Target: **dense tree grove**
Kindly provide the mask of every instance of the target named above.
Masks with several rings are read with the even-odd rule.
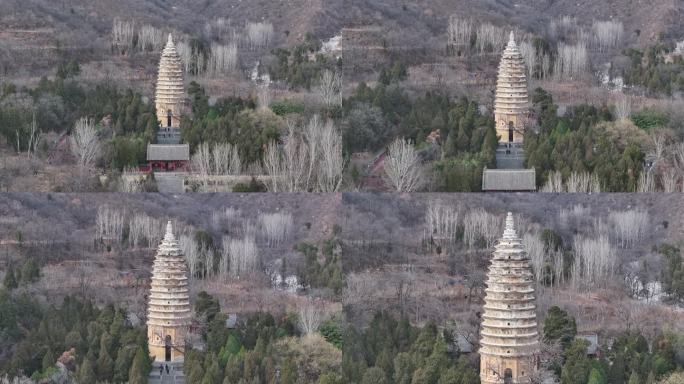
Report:
[[[398,320],[384,312],[377,312],[367,329],[363,330],[349,329],[345,337],[342,370],[345,382],[369,384],[373,383],[434,384],[479,384],[478,370],[472,366],[468,359],[449,347],[453,340],[449,332],[440,332],[432,322],[421,328],[412,326],[405,316]]]
[[[8,291],[16,288],[22,284],[30,284],[40,279],[40,267],[34,258],[29,258],[20,265],[16,265],[10,264],[6,272],[3,282],[3,284]]]
[[[363,83],[358,86],[354,94],[343,102],[346,122],[343,134],[346,150],[350,152],[380,150],[394,137],[401,136],[412,139],[421,150],[421,156],[427,160],[435,160],[434,168],[437,189],[441,191],[479,191],[481,187],[481,176],[483,167],[495,167],[495,153],[498,142],[492,116],[480,114],[477,103],[464,97],[453,99],[439,92],[429,92],[413,101],[400,86],[396,84],[396,78],[391,73],[401,70],[394,68],[386,72],[389,79],[372,88]],[[426,139],[433,131],[439,135],[436,146],[427,143]]]
[[[321,250],[319,251],[318,247],[308,243],[302,243],[297,246],[297,250],[304,254],[305,258],[305,265],[298,270],[298,275],[302,284],[313,288],[327,288],[333,291],[334,295],[339,295],[344,287],[345,284],[342,272],[340,249],[341,245],[339,238],[334,237],[325,241]]]
[[[181,126],[182,140],[191,145],[191,151],[201,143],[231,143],[237,147],[243,164],[250,164],[260,160],[262,156],[263,147],[271,141],[279,139],[278,122],[278,117],[272,114],[257,112],[254,100],[235,97],[223,98],[216,101],[213,105],[209,106],[209,99],[204,89],[197,83],[191,82],[188,88],[188,93],[193,117],[186,116],[182,119]]]
[[[680,302],[684,301],[684,259],[683,259],[679,248],[673,246],[668,244],[661,244],[656,250],[665,257],[665,266],[663,269],[662,283],[664,292],[669,295],[672,300],[676,302]]]
[[[147,349],[147,339],[145,327],[131,325],[124,311],[109,305],[99,309],[89,301],[66,296],[59,307],[41,305],[27,295],[12,295],[5,291],[0,292],[0,355],[9,354],[9,358],[0,365],[0,375],[25,375],[37,380],[54,377],[65,367],[80,383],[111,382],[146,382],[151,363]],[[57,366],[58,361],[63,368]]]
[[[684,347],[684,334],[667,331],[660,332],[650,345],[644,336],[637,331],[623,331],[615,336],[611,346],[600,345],[596,356],[590,356],[586,353],[590,343],[585,339],[576,337],[576,327],[574,318],[556,306],[550,308],[545,319],[543,329],[543,342],[549,345],[558,343],[562,349],[561,360],[552,362],[550,368],[560,379],[561,384],[622,384],[643,383],[654,384],[665,378],[675,370],[681,370],[684,364],[681,352]]]
[[[299,337],[296,315],[287,315],[276,317],[268,313],[256,313],[244,316],[233,329],[226,328],[226,315],[221,314],[217,302],[203,291],[195,307],[198,315],[207,319],[207,325],[203,336],[206,346],[204,351],[193,350],[188,351],[184,365],[184,372],[189,383],[260,383],[267,384],[278,382],[286,384],[305,383],[325,383],[338,377],[337,368],[339,364],[341,331],[339,325],[333,319],[326,322],[325,331],[321,330],[323,336],[311,335]],[[275,381],[279,373],[280,380]]]
[[[104,166],[120,169],[128,165],[135,166],[145,159],[146,144],[154,141],[158,124],[153,105],[143,102],[141,95],[130,90],[121,91],[110,85],[98,85],[86,88],[73,79],[58,77],[51,81],[44,77],[35,88],[18,90],[13,84],[6,84],[0,97],[0,132],[15,150],[26,151],[30,137],[30,123],[35,115],[37,127],[40,132],[54,131],[59,133],[68,132],[80,117],[89,117],[98,124],[98,134],[102,140],[107,140],[106,154],[103,158]],[[47,143],[43,143],[42,148],[49,149]],[[111,120],[103,119],[111,116]]]
[[[264,65],[273,80],[286,82],[292,88],[303,88],[309,90],[319,81],[322,72],[326,69],[332,70],[341,66],[341,61],[328,58],[321,54],[315,55],[314,59],[310,60],[309,56],[312,55],[320,49],[320,42],[307,35],[304,42],[289,49],[283,48],[277,48],[272,53],[272,59]]]
[[[613,138],[606,132],[595,125],[602,121],[609,121],[613,118],[606,107],[598,108],[593,106],[581,105],[570,108],[561,118],[557,114],[557,108],[550,94],[538,87],[532,97],[538,121],[539,131],[526,130],[524,145],[527,166],[536,168],[539,186],[554,171],[560,171],[565,178],[573,172],[589,172],[595,174],[600,181],[602,190],[622,192],[636,190],[645,155],[642,149],[634,143],[623,145]]]
[[[684,60],[681,55],[673,55],[674,48],[674,43],[659,43],[642,50],[632,48],[625,51],[624,54],[630,58],[630,66],[624,70],[624,76],[626,84],[640,86],[646,89],[649,93],[654,94],[663,93],[669,95],[684,91]]]

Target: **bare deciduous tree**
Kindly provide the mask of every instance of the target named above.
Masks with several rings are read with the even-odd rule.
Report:
[[[32,153],[35,154],[37,146],[39,142],[41,137],[41,133],[38,129],[36,119],[36,113],[34,112],[32,116],[32,120],[30,124],[29,131],[29,139],[27,145],[27,156],[30,160]]]
[[[566,182],[563,181],[561,171],[555,171],[550,174],[548,179],[540,191],[546,193],[562,193],[566,192],[571,193],[597,193],[601,192],[601,187],[597,176],[594,174],[583,172],[572,172]]]
[[[470,45],[473,32],[473,20],[461,18],[457,15],[450,15],[447,27],[447,45],[451,50],[458,46],[463,47],[467,49]]]
[[[199,252],[199,248],[194,239],[194,236],[184,234],[179,237],[179,242],[187,263],[189,271],[189,277],[191,281],[195,278],[199,264],[200,257]]]
[[[477,27],[475,47],[479,52],[481,54],[489,50],[498,53],[503,49],[507,41],[506,39],[508,36],[503,29],[489,23],[480,23]]]
[[[319,160],[316,165],[317,172],[316,176],[318,187],[318,191],[324,193],[333,193],[339,191],[342,183],[344,169],[346,165],[343,154],[343,150],[342,135],[336,130],[331,119],[324,126],[320,136],[319,151],[318,156]]]
[[[613,20],[609,21],[594,21],[592,28],[594,35],[594,40],[600,51],[604,51],[609,48],[613,48],[618,47],[623,34],[624,28],[622,22]]]
[[[576,79],[586,73],[589,68],[589,61],[587,48],[585,43],[581,42],[573,45],[562,43],[558,44],[558,49],[554,66],[554,74],[557,80],[569,80]]]
[[[262,49],[267,47],[272,39],[273,33],[273,24],[266,22],[248,22],[246,26],[246,36],[249,47],[252,50]]]
[[[500,235],[503,222],[502,218],[485,211],[480,208],[474,210],[468,211],[465,216],[463,221],[464,231],[463,236],[465,244],[471,249],[475,247],[478,242],[482,242],[485,248],[492,247]]]
[[[459,211],[456,207],[447,204],[442,201],[429,201],[425,216],[425,230],[424,239],[432,244],[433,243],[441,247],[453,244],[456,240],[457,236],[457,230],[459,223]]]
[[[151,51],[156,52],[161,50],[165,42],[164,37],[164,32],[161,30],[150,25],[143,25],[138,32],[138,49],[145,51]]]
[[[319,83],[317,88],[318,94],[321,100],[322,104],[329,108],[342,105],[342,75],[335,71],[326,70],[324,70],[319,79]]]
[[[185,41],[179,40],[176,44],[176,49],[181,59],[183,66],[184,71],[187,75],[190,71],[190,67],[192,63],[194,57],[193,50],[189,44],[189,43]]]
[[[626,95],[621,92],[615,96],[614,101],[614,107],[616,119],[620,120],[624,120],[628,119],[631,113],[631,102],[630,98]]]
[[[257,87],[257,109],[261,111],[269,110],[270,106],[272,97],[270,89],[268,85],[261,85]]]
[[[661,183],[663,188],[663,192],[667,193],[680,192],[680,187],[679,189],[680,181],[680,176],[674,168],[669,168],[661,174]]]
[[[537,67],[539,59],[534,46],[527,41],[522,41],[519,45],[519,49],[524,60],[526,65],[528,79],[532,79],[535,74],[535,70]]]
[[[644,237],[648,230],[650,221],[648,212],[642,209],[638,208],[624,211],[615,211],[610,213],[609,218],[611,223],[612,235],[622,248],[632,247]]]
[[[597,286],[604,286],[609,280],[613,278],[617,262],[617,254],[610,243],[608,237],[604,235],[600,235],[596,238],[587,238],[579,235],[574,238],[573,248],[575,256],[572,269],[572,284],[574,289],[585,288],[589,288]]]
[[[237,67],[237,56],[238,52],[236,43],[232,43],[227,45],[223,45],[216,43],[212,43],[208,64],[208,73],[212,75],[212,76],[223,75],[233,72]]]
[[[546,251],[545,246],[538,234],[526,233],[523,235],[522,242],[530,258],[530,263],[533,270],[535,281],[538,287],[542,279],[544,270],[544,268]]]
[[[190,161],[192,171],[198,174],[202,183],[202,188],[206,189],[208,185],[208,178],[211,173],[212,167],[212,157],[210,147],[208,143],[201,143],[197,148]]]
[[[637,193],[649,193],[656,192],[655,176],[653,170],[643,170],[639,175],[637,182]]]
[[[124,21],[116,17],[113,21],[112,32],[111,36],[112,40],[112,46],[124,50],[129,51],[133,48],[135,32],[135,27],[134,22]]]
[[[213,167],[212,171],[214,175],[240,175],[242,166],[238,148],[229,143],[215,143],[211,156],[213,163]]]
[[[310,298],[306,303],[299,305],[298,312],[298,325],[302,334],[307,335],[313,334],[317,331],[324,319],[324,313],[320,304],[315,302]]]
[[[243,239],[230,239],[222,246],[227,247],[230,257],[230,273],[231,277],[238,278],[256,271],[260,264],[258,249],[255,241],[253,237],[247,237]]]
[[[315,114],[303,128],[301,133],[296,132],[294,124],[288,123],[288,134],[284,139],[282,151],[274,141],[267,146],[263,160],[265,173],[270,176],[266,184],[269,191],[300,192],[308,191],[335,192],[340,189],[345,163],[342,152],[342,136],[334,127],[331,121],[323,125]]]
[[[276,246],[289,239],[293,229],[293,216],[289,213],[284,213],[276,212],[278,213],[264,214],[259,214],[259,223],[262,235],[270,247]]]
[[[123,238],[124,216],[125,213],[108,205],[103,205],[98,207],[96,218],[96,223],[97,237],[100,239],[105,239],[117,241],[121,241]]]
[[[91,168],[101,153],[101,146],[95,125],[91,119],[85,118],[81,118],[76,123],[71,135],[71,148],[72,152],[77,159],[77,165],[83,170]]]
[[[402,138],[398,138],[391,143],[388,149],[384,163],[384,168],[386,176],[394,190],[398,192],[416,192],[422,185],[424,180],[422,162],[418,153],[410,140],[405,140]]]

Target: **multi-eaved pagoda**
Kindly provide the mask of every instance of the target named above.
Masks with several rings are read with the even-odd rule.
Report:
[[[151,171],[171,171],[184,170],[189,162],[189,146],[181,143],[180,123],[184,110],[184,85],[182,61],[175,47],[172,35],[169,35],[167,43],[162,53],[160,62],[155,94],[155,102],[157,119],[160,123],[156,138],[157,144],[148,144],[147,153],[148,166]]]
[[[497,134],[500,138],[500,142],[517,143],[522,142],[529,107],[526,74],[526,69],[523,57],[516,44],[513,31],[511,31],[508,43],[503,53],[499,68],[495,97],[495,106],[494,111]]]
[[[536,190],[536,174],[534,168],[524,169],[524,156],[522,144],[527,123],[529,106],[525,61],[516,43],[513,32],[511,32],[507,46],[503,52],[499,67],[494,106],[494,112],[496,132],[499,139],[499,146],[496,152],[496,169],[483,169],[482,190],[496,192],[527,192]]]
[[[534,281],[528,255],[515,229],[512,215],[509,211],[506,220],[506,226],[503,236],[495,247],[487,278],[480,336],[480,377],[483,384],[505,383],[506,384],[529,383],[531,374],[537,370],[537,357],[539,349],[536,315]]]
[[[156,362],[167,362],[183,360],[184,355],[186,338],[191,320],[191,310],[188,286],[187,268],[181,248],[172,231],[172,225],[170,220],[167,225],[166,233],[158,249],[153,266],[151,289],[149,298],[147,326],[149,351]]]

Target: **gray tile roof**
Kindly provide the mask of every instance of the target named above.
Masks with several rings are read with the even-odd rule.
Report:
[[[147,151],[147,160],[150,161],[159,160],[168,161],[189,160],[189,145],[187,144],[170,145],[162,144],[148,144]]]
[[[583,339],[589,342],[590,343],[587,349],[587,354],[590,355],[596,355],[598,351],[598,335],[594,333],[584,333],[580,334],[577,334],[576,337],[578,339]]]
[[[536,191],[535,170],[534,168],[530,169],[483,169],[482,188],[483,191]]]

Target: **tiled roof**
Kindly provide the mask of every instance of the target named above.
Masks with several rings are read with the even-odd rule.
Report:
[[[484,169],[482,181],[482,191],[536,191],[535,168],[530,169]]]
[[[147,148],[147,160],[150,161],[160,160],[165,161],[177,161],[182,160],[189,161],[189,145],[187,144],[170,145],[158,144],[149,144]]]

